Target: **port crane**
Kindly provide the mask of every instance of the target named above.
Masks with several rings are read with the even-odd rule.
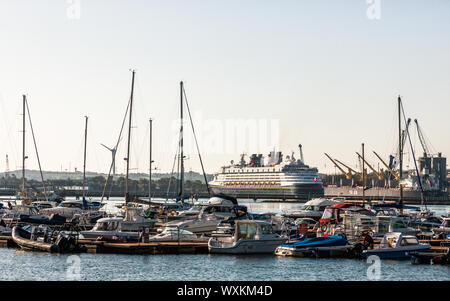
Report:
[[[327,153],[324,153],[333,163],[346,177],[347,179],[351,179],[352,175],[352,172],[356,174],[360,174],[359,173],[355,171],[346,165],[336,159],[332,159]],[[348,172],[345,171],[339,164],[340,164],[348,169]]]
[[[383,180],[384,178],[384,176],[383,169],[379,170],[381,171],[379,172],[372,167],[372,165],[370,165],[357,151],[356,153],[360,159],[362,159],[368,167],[372,170],[379,180]]]
[[[400,180],[400,178],[399,171],[396,171],[389,167],[389,165],[387,165],[383,159],[374,151],[373,152],[383,164],[387,169],[394,177],[395,180]]]
[[[431,154],[430,150],[427,144],[426,143],[425,138],[422,131],[417,119],[414,120],[414,121],[416,125],[418,136],[424,152],[424,157],[426,157]]]

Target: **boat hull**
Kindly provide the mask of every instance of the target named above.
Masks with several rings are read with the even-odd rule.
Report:
[[[323,197],[324,193],[323,185],[319,184],[304,184],[306,185],[290,186],[266,187],[230,187],[215,185],[211,185],[210,187],[213,193],[221,193],[232,196],[239,199],[273,199],[284,200],[291,199],[306,200],[319,197]]]
[[[369,258],[371,256],[377,256],[381,259],[407,260],[411,258],[412,255],[419,252],[423,252],[427,251],[430,247],[429,245],[424,245],[426,246],[420,246],[408,248],[403,248],[398,250],[394,249],[376,249],[363,251],[361,255],[362,258],[365,259]]]
[[[242,239],[237,242],[233,245],[228,247],[220,246],[219,244],[215,244],[211,239],[208,243],[208,248],[210,253],[223,254],[273,254],[276,248],[287,241],[283,238],[277,238],[279,239],[265,240],[250,240]]]
[[[331,258],[346,258],[352,255],[351,251],[354,247],[351,245],[347,245],[345,246],[319,247],[315,248],[309,248],[299,249],[284,247],[278,247],[275,251],[275,255],[280,256],[306,257]]]

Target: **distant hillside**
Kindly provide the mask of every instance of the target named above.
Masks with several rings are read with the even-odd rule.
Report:
[[[68,179],[73,180],[79,180],[83,178],[83,173],[78,171],[76,172],[63,172],[47,171],[43,171],[44,179],[47,180]],[[185,179],[195,181],[199,180],[204,183],[204,178],[202,174],[195,172],[190,171],[185,173]],[[41,181],[41,176],[39,170],[26,170],[26,178],[30,180]],[[138,180],[142,178],[148,179],[149,175],[144,173],[132,173],[128,176],[133,180]],[[152,179],[157,180],[162,178],[166,178],[170,177],[170,173],[152,173]],[[105,178],[107,177],[107,174],[102,173],[90,172],[86,172],[86,177],[90,178],[95,177],[101,176]],[[14,176],[18,178],[22,177],[22,170],[9,171],[9,176]],[[125,177],[125,174],[117,174],[113,177],[116,178]],[[213,175],[207,175],[208,182],[212,179]],[[0,174],[0,178],[6,177],[4,172]]]

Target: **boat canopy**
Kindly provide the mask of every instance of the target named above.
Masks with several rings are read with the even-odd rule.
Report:
[[[310,248],[320,247],[331,246],[341,246],[348,245],[348,241],[344,238],[341,236],[329,236],[325,237],[322,237],[308,238],[304,240],[292,243],[287,244],[283,244],[282,247],[286,247],[299,249]]]
[[[222,200],[226,200],[231,202],[232,204],[237,205],[238,205],[237,199],[233,197],[220,193],[216,194],[215,194],[209,199],[209,203],[212,204],[222,204],[225,202]]]

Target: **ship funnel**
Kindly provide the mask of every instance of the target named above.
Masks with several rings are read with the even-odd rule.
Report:
[[[302,150],[302,146],[303,145],[299,144],[300,157],[300,161],[303,163],[304,163],[304,159]]]

